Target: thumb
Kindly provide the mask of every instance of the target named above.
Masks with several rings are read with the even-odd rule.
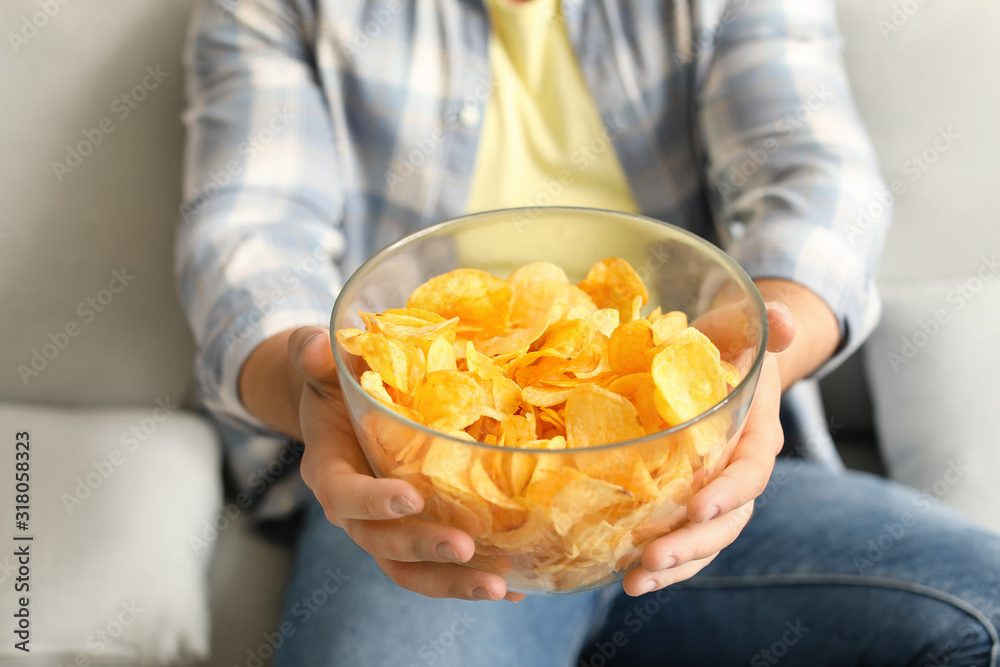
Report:
[[[774,353],[781,352],[790,346],[795,336],[795,327],[794,320],[791,310],[784,303],[777,301],[767,301],[765,305],[767,312],[769,334],[768,338],[767,351]]]
[[[308,326],[297,329],[290,334],[288,341],[288,356],[295,369],[301,373],[305,378],[323,381],[337,381],[337,373],[329,333],[326,329],[316,326]]]

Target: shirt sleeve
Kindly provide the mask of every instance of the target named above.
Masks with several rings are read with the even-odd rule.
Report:
[[[835,355],[816,372],[819,376],[831,370],[863,342],[876,325],[881,308],[873,276],[891,216],[892,197],[880,176],[870,141],[857,115],[840,55],[840,41],[831,2],[820,0],[732,0],[718,18],[711,47],[696,53],[698,140],[704,148],[707,178],[717,229],[724,246],[753,279],[779,278],[797,282],[819,295],[835,313],[841,329],[841,343]]]
[[[267,428],[245,410],[238,394],[238,378],[243,362],[260,343],[283,330],[306,325],[327,326],[343,279],[335,261],[344,253],[344,239],[339,227],[343,202],[329,118],[312,61],[309,31],[314,24],[307,2],[268,0],[222,2],[205,0],[196,6],[185,56],[188,104],[184,119],[188,132],[185,161],[184,200],[179,218],[175,252],[175,272],[180,299],[197,342],[196,379],[203,404],[219,419],[267,434]]]

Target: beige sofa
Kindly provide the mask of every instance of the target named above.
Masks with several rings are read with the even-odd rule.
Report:
[[[7,40],[0,63],[5,94],[0,131],[5,152],[0,162],[0,427],[3,440],[28,423],[34,439],[36,582],[32,654],[15,653],[5,639],[0,662],[13,657],[38,665],[70,664],[82,656],[93,665],[155,664],[172,661],[209,665],[266,664],[290,560],[288,551],[249,532],[246,514],[225,501],[215,433],[190,408],[192,343],[175,297],[172,276],[172,229],[180,198],[183,86],[179,57],[191,0],[76,2],[65,0],[7,0],[1,21]],[[1000,466],[988,432],[968,412],[985,414],[998,395],[980,373],[1000,374],[988,343],[1000,330],[1000,280],[990,283],[983,260],[1000,249],[991,167],[1000,150],[994,110],[1000,106],[1000,88],[995,85],[1000,7],[989,3],[910,0],[841,0],[839,7],[850,74],[860,109],[874,138],[888,183],[898,182],[895,226],[889,240],[880,280],[886,291],[886,326],[861,355],[823,382],[831,428],[850,466],[888,471],[932,492],[961,455],[959,479],[934,495],[973,514],[986,489],[980,478]],[[0,561],[0,594],[12,601],[9,563]],[[955,424],[944,450],[933,428]],[[6,493],[8,457],[4,455],[0,493]],[[964,286],[969,297],[958,307],[955,289]],[[144,612],[128,612],[127,605],[140,597]],[[882,461],[875,448],[876,435],[883,441]]]

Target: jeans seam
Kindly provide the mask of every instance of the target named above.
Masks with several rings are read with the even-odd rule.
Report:
[[[758,586],[830,585],[853,586],[872,586],[912,593],[932,598],[951,605],[972,617],[983,626],[991,640],[991,646],[989,667],[998,667],[998,657],[1000,657],[1000,635],[995,624],[973,605],[951,594],[927,585],[882,577],[831,574],[823,575],[809,575],[786,574],[782,575],[756,575],[736,577],[699,577],[685,582],[678,587],[687,588],[708,588],[712,587],[739,588]]]

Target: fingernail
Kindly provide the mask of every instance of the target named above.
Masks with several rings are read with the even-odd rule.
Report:
[[[309,336],[303,343],[301,349],[304,350],[310,345],[311,341],[323,335],[323,332],[318,332]]]
[[[660,569],[667,569],[675,566],[677,562],[677,557],[671,556],[666,559],[663,562]]]
[[[655,589],[657,585],[655,580],[650,579],[645,582],[640,591],[640,595],[645,594],[651,592]]]
[[[446,542],[438,545],[437,550],[439,556],[452,562],[458,563],[462,562],[459,556],[453,546]],[[476,590],[482,590],[481,588]]]
[[[711,510],[707,516],[700,521],[700,523],[704,523],[719,516],[721,509],[717,506],[713,506],[712,510]]]
[[[476,600],[484,600],[497,601],[497,598],[487,589],[483,587],[478,587],[472,591],[472,597]]]
[[[410,515],[416,513],[416,507],[410,499],[405,496],[400,495],[392,498],[390,505],[392,511],[397,514],[402,515]]]

